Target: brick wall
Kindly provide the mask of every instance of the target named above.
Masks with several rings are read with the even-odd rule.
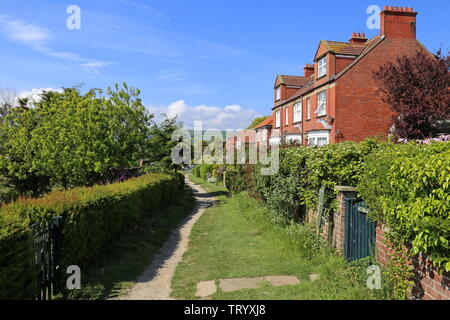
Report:
[[[411,293],[413,299],[434,300],[450,300],[450,272],[438,272],[428,261],[419,255],[411,259],[410,263],[414,271],[414,279],[415,285]],[[321,229],[321,235],[324,240],[335,248],[338,253],[344,254],[346,235],[346,199],[352,199],[356,198],[357,194],[356,188],[343,186],[335,186],[339,192],[337,196],[338,204],[338,210],[328,216],[324,215],[322,220]],[[377,226],[376,233],[376,258],[381,266],[387,266],[389,263],[389,258],[392,250],[387,241],[385,236],[386,230],[381,226]],[[317,225],[318,214],[317,209],[308,209],[306,215],[306,222],[315,226]],[[408,250],[406,245],[404,251]]]
[[[415,285],[412,291],[412,297],[417,299],[430,300],[450,300],[450,272],[445,272],[441,273],[436,270],[428,260],[419,255],[415,257],[411,260],[411,264],[414,270],[414,279]],[[385,229],[381,226],[377,226],[376,243],[376,257],[378,262],[383,266],[387,266],[389,262],[389,257],[391,249],[385,237]]]
[[[404,55],[414,55],[417,50],[423,50],[423,48],[416,40],[400,39],[388,39],[384,40],[350,69],[340,78],[336,81],[335,128],[341,132],[341,137],[335,142],[354,141],[359,142],[370,136],[385,135],[389,132],[394,114],[390,107],[382,101],[380,96],[377,92],[377,85],[373,77],[373,72],[377,70],[388,61],[392,61]]]
[[[334,247],[339,254],[344,254],[346,234],[346,199],[350,198],[352,199],[356,197],[356,189],[352,187],[338,186],[336,188],[339,192],[337,197],[338,203],[338,210],[322,217],[321,230],[321,235],[323,239],[333,247]],[[318,213],[316,209],[308,209],[306,217],[306,222],[313,225],[317,226]]]
[[[332,222],[332,216],[328,216],[324,215],[322,217],[321,227],[321,231],[320,234],[323,240],[328,244],[330,233],[328,232],[332,232],[333,227]],[[318,211],[315,209],[309,209],[308,211],[307,209],[306,221],[307,223],[312,225],[317,226],[318,218]]]

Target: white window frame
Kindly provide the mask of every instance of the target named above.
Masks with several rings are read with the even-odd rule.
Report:
[[[330,143],[330,132],[328,131],[315,131],[313,132],[309,132],[307,135],[308,146],[310,147],[315,146],[322,146],[326,145]]]
[[[308,98],[307,101],[307,110],[306,114],[307,120],[310,120],[311,118],[311,98]]]
[[[327,73],[327,58],[326,56],[324,57],[318,61],[318,78],[319,78],[326,75]]]
[[[297,102],[294,106],[294,112],[293,110],[294,117],[293,122],[296,123],[301,122],[302,120],[302,102]]]
[[[292,142],[296,142],[300,144],[302,144],[302,135],[300,134],[296,134],[298,135],[287,135],[286,138],[286,142],[288,143]]]
[[[288,126],[289,124],[289,107],[286,107],[285,110],[285,126]]]
[[[276,91],[276,101],[282,100],[281,99],[281,87],[279,86],[277,87],[275,93]]]
[[[324,116],[327,114],[327,91],[325,90],[323,91],[318,93],[317,96],[317,108],[315,113],[317,117]]]
[[[281,138],[277,137],[273,137],[269,139],[269,144],[272,145],[280,145],[281,143]]]
[[[276,110],[275,117],[275,124],[276,128],[280,128],[281,126],[281,112],[279,109],[277,112]]]

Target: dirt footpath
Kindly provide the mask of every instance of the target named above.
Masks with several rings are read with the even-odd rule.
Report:
[[[194,184],[186,177],[187,184],[193,189],[197,204],[192,214],[176,229],[171,234],[168,240],[154,257],[152,262],[142,276],[138,279],[138,283],[124,296],[118,298],[118,300],[174,300],[170,297],[171,289],[171,280],[174,275],[177,265],[181,260],[188,247],[189,236],[194,225],[207,208],[213,205],[215,201],[212,194],[208,193],[199,186]]]

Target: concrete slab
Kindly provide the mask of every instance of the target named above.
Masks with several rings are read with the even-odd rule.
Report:
[[[287,286],[296,285],[300,284],[300,280],[297,277],[293,276],[267,276],[263,278],[268,281],[274,286],[278,287],[279,286]]]
[[[216,293],[217,289],[215,281],[204,281],[197,284],[197,288],[196,297],[204,298],[212,295]]]
[[[227,292],[237,291],[245,289],[256,289],[260,287],[262,281],[266,281],[270,282],[272,286],[284,286],[297,285],[301,282],[297,277],[293,276],[263,276],[265,277],[247,278],[221,279],[219,287],[222,291]]]
[[[320,275],[318,274],[310,274],[309,277],[312,282],[313,282],[317,281],[320,277]]]
[[[260,277],[256,278],[242,278],[226,279],[222,279],[220,280],[220,284],[219,286],[222,291],[227,292],[237,291],[245,289],[256,289],[258,288],[260,283],[265,280],[264,277]]]

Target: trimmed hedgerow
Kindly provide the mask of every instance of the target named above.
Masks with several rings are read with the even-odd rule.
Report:
[[[364,166],[363,174],[358,189],[362,197],[373,210],[371,214],[373,218],[382,223],[389,229],[387,236],[392,243],[411,243],[411,255],[421,253],[428,256],[435,265],[450,271],[450,143],[443,142],[426,145],[420,145],[416,143],[411,143],[404,145],[397,145],[387,144],[377,152],[369,156]]]
[[[290,218],[297,217],[302,205],[311,208],[317,207],[320,187],[325,187],[325,212],[331,212],[337,208],[335,185],[357,186],[360,196],[371,209],[371,218],[388,227],[387,235],[393,244],[411,244],[410,254],[426,254],[435,265],[450,271],[450,142],[435,142],[427,145],[414,142],[406,144],[380,143],[370,138],[360,143],[347,142],[318,148],[290,147],[280,149],[280,171],[274,176],[261,176],[260,166],[240,165],[230,166],[226,173],[226,186],[233,193],[247,191],[254,197],[265,201],[270,208],[279,214]]]
[[[339,144],[329,145],[318,148],[295,147],[281,148],[280,153],[280,169],[277,174],[270,176],[261,175],[261,166],[237,165],[229,168],[226,173],[226,186],[232,192],[248,191],[252,196],[266,201],[269,206],[280,214],[287,216],[296,216],[300,206],[317,207],[320,187],[325,187],[325,206],[329,212],[337,207],[335,185],[355,185],[359,183],[365,157],[379,147],[380,143],[373,140],[368,139],[361,143],[347,142]]]
[[[63,271],[67,265],[79,265],[82,271],[109,254],[114,253],[115,245],[124,233],[132,231],[142,218],[151,216],[161,207],[168,204],[183,191],[184,176],[178,175],[150,174],[137,178],[131,179],[125,182],[103,186],[97,186],[54,192],[39,199],[24,199],[0,208],[0,261],[1,265],[0,278],[0,299],[21,298],[25,299],[33,297],[34,282],[36,277],[33,270],[34,258],[29,226],[38,221],[48,221],[55,216],[62,216],[64,220],[62,231],[62,255],[60,263]]]

